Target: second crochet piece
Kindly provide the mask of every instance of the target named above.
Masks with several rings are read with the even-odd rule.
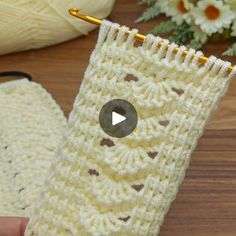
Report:
[[[43,180],[53,158],[66,125],[66,120],[60,108],[53,99],[50,94],[37,83],[28,81],[27,79],[21,79],[19,80],[0,83],[0,216],[9,216],[30,217],[33,203],[39,194],[39,190],[43,184]]]
[[[127,39],[127,33],[128,27],[122,27],[118,33],[118,25],[103,20],[96,47],[93,53],[81,88],[69,118],[69,124],[63,138],[63,142],[59,149],[58,157],[51,167],[42,192],[35,206],[34,215],[31,219],[27,229],[26,235],[45,236],[67,236],[71,235],[78,236],[94,235],[101,236],[107,235],[132,236],[136,235],[147,236],[154,236],[159,232],[163,219],[176,195],[190,161],[191,154],[195,148],[198,141],[210,116],[215,109],[219,100],[226,91],[233,74],[227,75],[228,63],[213,57],[204,65],[199,65],[198,60],[202,53],[197,52],[190,50],[185,59],[181,57],[186,47],[181,47],[176,56],[172,51],[178,46],[173,44],[166,50],[168,41],[148,34],[143,46],[134,47],[134,37],[138,30],[133,29]],[[105,103],[116,98],[126,100],[134,105],[138,113],[139,120],[135,131],[127,137],[118,139],[107,136],[100,127],[98,120],[100,110]],[[162,41],[161,48],[156,47]]]

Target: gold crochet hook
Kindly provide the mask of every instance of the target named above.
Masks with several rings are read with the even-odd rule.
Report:
[[[80,13],[78,9],[74,8],[73,8],[69,10],[69,12],[72,16],[76,17],[85,21],[99,26],[102,24],[102,20],[99,19],[91,16],[85,15]],[[141,34],[137,33],[135,37],[136,40],[144,42],[143,41],[145,40],[146,36]],[[204,56],[201,56],[199,59],[199,63],[204,64],[208,61],[208,58]],[[229,74],[230,73],[233,71],[233,67],[231,65],[228,69]],[[187,49],[183,54],[184,58],[188,53]],[[179,48],[175,48],[174,51],[174,53],[177,53],[179,50]],[[158,45],[159,49],[162,45],[162,42],[161,41]],[[128,32],[125,34],[129,35],[130,33],[130,31],[126,31]],[[171,45],[167,45],[167,50],[170,46]],[[119,31],[120,30],[120,26],[117,30]]]

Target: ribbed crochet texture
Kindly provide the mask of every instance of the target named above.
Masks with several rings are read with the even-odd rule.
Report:
[[[94,235],[99,236],[111,235],[128,236],[151,236],[157,234],[171,203],[175,198],[179,186],[183,179],[193,151],[210,115],[216,107],[219,100],[226,91],[233,74],[228,76],[226,71],[229,64],[213,57],[203,66],[198,64],[198,60],[202,53],[197,51],[194,59],[192,48],[184,60],[182,56],[185,47],[181,47],[176,56],[172,51],[178,46],[173,44],[166,50],[168,41],[148,34],[143,46],[134,47],[134,36],[138,30],[132,30],[128,38],[126,34],[128,28],[123,26],[118,33],[118,25],[104,21],[101,27],[97,44],[93,53],[80,90],[69,118],[68,128],[64,134],[63,141],[59,148],[58,156],[51,167],[47,180],[35,207],[35,211],[27,229],[26,235],[43,236],[67,236],[71,235],[78,236]],[[105,103],[116,98],[126,100],[133,104],[137,110],[139,118],[137,127],[133,133],[124,138],[118,139],[107,136],[100,127],[98,120],[100,110]],[[160,49],[156,48],[160,41],[164,42]]]
[[[54,156],[66,124],[66,119],[59,107],[48,93],[39,85],[26,79],[22,79],[15,81],[0,83],[0,216],[23,216],[27,217],[31,216],[32,204],[35,200],[44,181],[45,173],[48,169],[51,161]]]

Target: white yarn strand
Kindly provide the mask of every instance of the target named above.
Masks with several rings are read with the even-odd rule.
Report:
[[[0,10],[1,14],[0,31],[2,32],[0,35],[0,55],[20,51],[40,48],[60,43],[77,37],[86,34],[95,28],[96,26],[70,16],[68,10],[73,7],[77,7],[82,12],[103,19],[109,15],[113,7],[115,0],[75,0],[71,1],[51,0],[31,0],[27,1],[8,0],[0,2]]]

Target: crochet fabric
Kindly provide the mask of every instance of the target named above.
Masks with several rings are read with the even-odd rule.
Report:
[[[0,216],[31,216],[32,204],[39,193],[39,190],[42,185],[46,170],[48,170],[51,161],[54,156],[59,141],[65,128],[66,119],[58,106],[49,94],[39,85],[26,79],[6,82],[0,84]]]
[[[173,44],[166,50],[168,41],[148,34],[143,46],[135,47],[134,37],[138,30],[133,29],[127,39],[128,28],[123,27],[118,31],[118,25],[103,20],[96,47],[93,53],[80,90],[69,118],[68,127],[64,134],[63,141],[59,148],[58,156],[50,169],[49,174],[27,229],[26,235],[43,236],[67,236],[71,235],[78,236],[94,235],[99,236],[112,235],[127,236],[142,235],[151,236],[157,234],[171,203],[175,198],[179,186],[183,179],[193,151],[210,115],[225,92],[233,75],[228,76],[226,71],[229,64],[213,57],[203,66],[197,63],[202,53],[198,51],[193,58],[194,50],[190,50],[184,60],[182,55],[186,47],[181,47],[177,54],[172,53],[177,46]],[[139,120],[135,131],[127,137],[118,139],[107,136],[100,127],[98,119],[100,110],[104,104],[113,99],[124,99],[133,104],[138,113]]]

